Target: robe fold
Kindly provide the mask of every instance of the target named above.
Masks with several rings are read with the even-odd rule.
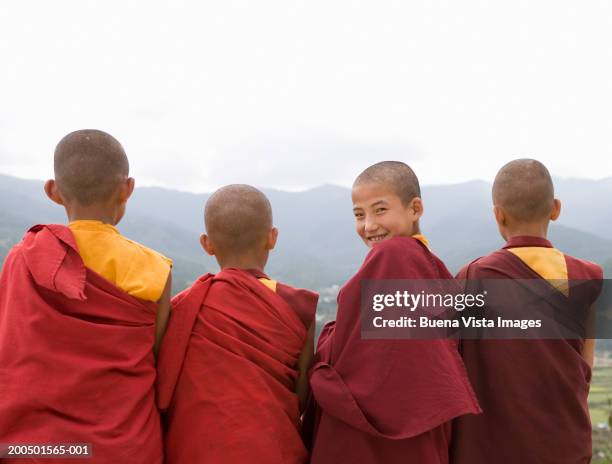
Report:
[[[90,443],[94,457],[85,459],[55,458],[52,462],[123,463],[162,463],[162,442],[159,416],[155,403],[155,363],[153,349],[155,334],[156,304],[130,296],[84,266],[72,234],[67,227],[59,225],[41,225],[30,228],[21,243],[14,247],[6,258],[0,280],[0,444],[53,444]],[[14,462],[48,462],[48,459],[15,459]]]
[[[460,464],[514,464],[518,463],[585,464],[591,460],[591,426],[587,401],[591,371],[581,354],[584,343],[583,339],[532,339],[528,340],[464,340],[461,344],[461,351],[471,381],[484,412],[481,416],[460,417],[453,423],[452,463]],[[557,281],[549,283],[533,269],[557,267],[564,267],[558,271],[553,270],[553,275],[567,275],[569,281],[601,281],[603,271],[595,264],[565,255],[562,262],[558,262],[558,253],[546,239],[535,237],[522,236],[512,238],[504,248],[476,260],[465,267],[458,274],[459,279],[534,279],[551,288]],[[551,299],[541,298],[542,312],[560,306],[555,299],[567,300],[574,311],[586,311],[596,299],[601,286],[580,284],[572,288],[570,283],[569,294],[565,297],[561,291],[547,291]],[[525,247],[547,248],[557,253],[532,253],[540,262],[523,261],[519,256],[529,256]],[[507,304],[512,304],[513,295],[509,294]],[[525,305],[523,300],[516,305]]]
[[[306,463],[308,455],[300,435],[299,424],[300,410],[296,393],[297,363],[306,341],[308,330],[314,319],[318,295],[310,291],[297,289],[278,283],[273,291],[257,279],[266,277],[262,273],[229,268],[215,275],[204,275],[190,288],[175,297],[167,331],[161,348],[158,365],[158,405],[166,411],[166,463]]]
[[[374,463],[447,463],[450,434],[450,420],[461,415],[480,413],[478,403],[469,383],[455,340],[361,340],[361,282],[365,279],[451,279],[452,277],[442,262],[420,241],[411,237],[396,237],[380,243],[371,250],[357,274],[342,288],[338,296],[337,321],[327,325],[320,336],[315,362],[310,374],[311,389],[317,404],[311,463],[318,464],[345,462]]]

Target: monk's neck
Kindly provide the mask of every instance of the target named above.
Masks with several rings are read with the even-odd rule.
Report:
[[[226,268],[247,269],[254,269],[263,272],[267,260],[259,258],[246,256],[233,257],[221,258],[217,256],[219,265],[222,270]]]
[[[96,206],[98,205],[85,206],[74,204],[72,205],[65,205],[65,207],[69,222],[72,222],[80,220],[95,220],[107,224],[115,225],[119,222],[121,215],[114,208],[110,208],[106,206]]]
[[[509,227],[506,229],[504,239],[509,240],[514,237],[521,236],[529,236],[542,238],[547,239],[548,226],[548,222],[544,223],[528,224],[523,224],[517,225],[513,227]]]

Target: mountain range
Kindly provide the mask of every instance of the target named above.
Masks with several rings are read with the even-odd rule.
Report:
[[[299,286],[320,289],[342,284],[358,267],[367,251],[355,233],[351,207],[350,189],[327,185],[301,192],[291,192],[263,189],[272,203],[275,224],[280,230],[278,245],[272,253],[266,270],[271,277]],[[203,230],[203,208],[209,194],[198,194],[154,187],[141,187],[136,189],[128,204],[127,215],[118,227],[128,237],[160,251],[174,260],[174,277],[175,291],[184,288],[202,272],[217,270],[216,263],[200,249],[199,236]],[[451,185],[425,186],[422,190],[425,211],[421,225],[422,232],[429,238],[433,251],[442,258],[453,272],[466,263],[501,246],[503,242],[498,233],[492,213],[490,194],[491,185],[483,180]],[[555,179],[556,195],[562,202],[561,219],[551,225],[550,238],[556,247],[570,254],[597,262],[604,266],[608,275],[612,275],[612,177],[601,180],[571,179]],[[47,199],[43,191],[43,182],[0,175],[0,263],[12,245],[19,241],[28,226],[39,223],[66,223],[64,210]]]

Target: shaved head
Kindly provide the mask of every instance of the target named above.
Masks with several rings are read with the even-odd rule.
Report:
[[[205,224],[207,233],[218,253],[237,254],[256,250],[265,244],[268,234],[272,228],[272,211],[270,203],[264,194],[252,186],[240,184],[224,186],[212,194],[205,205]]]
[[[88,129],[73,132],[65,136],[57,145],[54,155],[54,165],[55,179],[60,191],[67,199],[75,201],[84,206],[108,201],[116,192],[122,181],[129,176],[129,165],[127,157],[120,143],[112,136],[102,131]]]
[[[547,219],[550,215],[554,207],[554,190],[552,180],[548,170],[541,162],[533,159],[517,159],[508,163],[501,168],[495,179],[492,191],[494,205],[500,207],[516,220],[522,222],[532,222]]]
[[[370,166],[361,173],[354,182],[353,188],[363,184],[382,184],[388,186],[400,199],[404,206],[408,204],[413,198],[421,196],[420,188],[418,179],[415,173],[407,164],[397,161],[383,161]]]

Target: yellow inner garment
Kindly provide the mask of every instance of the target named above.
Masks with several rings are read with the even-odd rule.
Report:
[[[172,261],[157,252],[130,240],[121,235],[114,226],[94,220],[79,220],[71,222],[68,226],[71,230],[75,238],[79,253],[86,267],[99,274],[127,293],[141,299],[155,302],[159,300],[165,287],[172,265]]]
[[[427,238],[423,235],[421,234],[416,234],[412,235],[412,237],[418,240],[422,243],[429,249],[429,242]]]
[[[277,281],[264,278],[259,278],[258,280],[264,285],[271,290],[276,293],[276,291]]]
[[[540,247],[519,247],[507,249],[519,258],[535,272],[543,278],[547,280],[557,289],[567,296],[569,292],[568,287],[568,273],[567,266],[564,254],[560,251],[554,248]]]

